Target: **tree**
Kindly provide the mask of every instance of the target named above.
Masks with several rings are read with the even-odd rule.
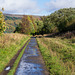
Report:
[[[37,19],[36,21],[37,27],[37,34],[42,34],[43,36],[43,21]]]
[[[20,31],[20,32],[26,34],[30,34],[31,30],[29,19],[30,18],[26,15],[24,15],[22,19],[22,22],[20,24],[20,28],[21,26]]]
[[[61,32],[65,32],[71,30],[75,30],[75,8],[63,8],[65,9],[61,9],[57,11],[56,11],[48,16],[46,16],[42,17],[43,22],[44,24],[44,28],[43,29],[45,33],[52,33]]]
[[[24,15],[22,19],[21,23],[19,23],[19,25],[14,32],[17,32],[26,34],[30,34],[34,35],[37,30],[37,26],[35,22],[35,19],[31,16]]]
[[[74,24],[75,24],[75,8],[63,8],[65,9],[61,9],[56,12],[54,12],[58,15],[57,19],[58,21],[56,25],[57,26],[59,31],[61,32],[70,31],[68,30],[73,30],[74,28],[70,26]],[[69,29],[69,27],[70,27],[70,28]]]
[[[5,26],[4,17],[1,11],[0,12],[0,34],[4,32],[6,27]]]
[[[36,19],[32,16],[30,16],[30,18],[33,24],[34,29],[34,33],[33,34],[37,32],[37,26]]]

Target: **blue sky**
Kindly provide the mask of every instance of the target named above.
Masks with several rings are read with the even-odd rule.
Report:
[[[71,8],[69,7],[75,8],[75,0],[0,0],[0,11],[3,6],[5,9],[4,13],[15,14],[20,14],[33,15],[42,15],[40,16],[44,15],[48,15],[57,10],[63,8]]]

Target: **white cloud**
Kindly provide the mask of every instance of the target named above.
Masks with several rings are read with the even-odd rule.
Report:
[[[75,8],[75,0],[49,0],[51,1],[46,3],[46,4],[48,11],[53,11],[57,10],[61,8],[71,8],[69,7]]]
[[[19,13],[29,13],[27,12],[32,13],[38,13],[40,10],[37,5],[37,4],[36,0],[0,0],[0,8],[4,7],[5,8],[5,12]],[[39,11],[36,11],[37,10]]]

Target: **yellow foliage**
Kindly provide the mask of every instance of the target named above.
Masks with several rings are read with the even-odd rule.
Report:
[[[6,27],[5,26],[4,17],[2,12],[0,10],[0,34],[4,32]]]

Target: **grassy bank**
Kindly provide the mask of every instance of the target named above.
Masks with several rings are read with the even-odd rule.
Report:
[[[14,34],[13,33],[11,34],[4,34],[1,36],[0,37],[0,73],[9,62],[11,58],[12,60],[12,58],[17,52],[25,43],[30,37],[26,35],[20,34],[16,34],[18,33]]]
[[[27,45],[26,45],[19,55],[14,64],[12,68],[7,75],[14,75],[15,72],[19,62],[24,52]]]
[[[40,49],[43,57],[45,61],[47,67],[50,73],[50,75],[75,75],[75,38],[69,39],[54,38],[37,38],[37,39],[39,46]]]

